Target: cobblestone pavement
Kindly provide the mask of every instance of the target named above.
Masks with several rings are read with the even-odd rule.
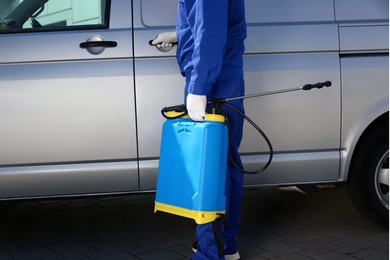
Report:
[[[190,248],[194,239],[195,223],[191,220],[162,213],[153,214],[153,206],[154,194],[142,194],[74,199],[46,200],[7,202],[0,203],[0,259],[133,259],[160,260],[189,259],[192,253]],[[309,187],[303,192],[295,188],[267,188],[252,190],[245,190],[244,196],[240,231],[238,237],[241,259],[286,259],[290,260],[301,259],[389,259],[389,231],[366,220],[355,210],[349,200],[344,186],[323,188]]]

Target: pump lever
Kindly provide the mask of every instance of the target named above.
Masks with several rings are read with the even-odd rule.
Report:
[[[186,105],[184,104],[180,104],[182,105],[178,105],[161,108],[163,109],[160,111],[164,113],[173,111],[180,112],[185,112],[186,110]]]
[[[184,104],[180,104],[182,105],[178,105],[166,107],[162,108],[161,113],[164,118],[169,119],[174,119],[182,117],[186,115],[187,115],[188,111],[187,113],[186,105]],[[172,116],[173,115],[167,116],[168,112],[177,112],[177,114]]]

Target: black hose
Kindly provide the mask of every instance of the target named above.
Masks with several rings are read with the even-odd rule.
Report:
[[[230,147],[229,150],[229,157],[230,161],[234,167],[243,173],[248,174],[258,174],[266,170],[271,163],[273,158],[273,154],[274,154],[272,145],[270,141],[266,135],[260,128],[260,127],[255,124],[252,120],[239,110],[233,106],[227,103],[220,103],[223,105],[233,110],[240,115],[246,120],[259,132],[266,142],[269,148],[269,157],[267,163],[262,167],[257,170],[253,171],[247,171],[245,170],[240,166],[238,164],[234,159],[231,152]],[[225,117],[225,121],[228,128],[229,138],[230,141],[230,131],[231,133],[230,125],[227,118],[225,111],[222,109],[223,112]]]

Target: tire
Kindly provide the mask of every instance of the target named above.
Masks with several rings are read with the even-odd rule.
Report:
[[[385,125],[380,125],[368,133],[358,147],[352,163],[349,175],[349,182],[347,186],[348,192],[352,202],[359,212],[369,219],[383,226],[388,228],[389,224],[389,128]]]

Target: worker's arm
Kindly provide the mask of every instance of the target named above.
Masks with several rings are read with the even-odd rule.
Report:
[[[199,95],[206,95],[206,94],[217,79],[222,67],[225,53],[225,47],[227,39],[228,25],[228,1],[224,0],[197,0],[194,7],[195,15],[194,24],[192,30],[194,38],[194,50],[192,58],[193,67],[189,85],[189,93]]]

